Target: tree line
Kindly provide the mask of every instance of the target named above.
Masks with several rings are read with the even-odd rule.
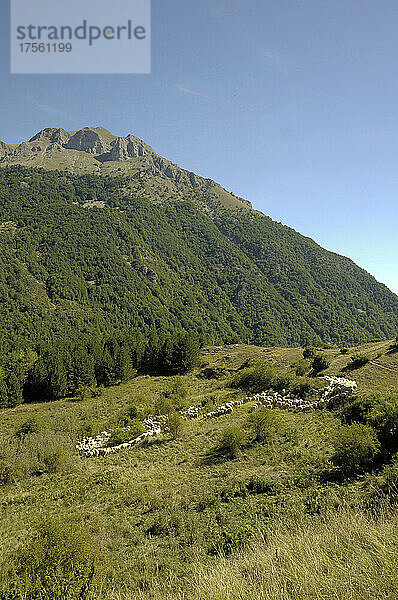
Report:
[[[102,386],[109,386],[128,381],[138,374],[183,374],[193,369],[198,361],[201,343],[197,336],[183,332],[160,335],[153,333],[146,338],[140,335],[123,334],[103,337],[80,338],[76,340],[60,339],[49,343],[39,344],[35,350],[17,350],[2,359],[0,369],[0,408],[11,408],[23,402],[33,402],[50,401],[83,394],[85,390]]]

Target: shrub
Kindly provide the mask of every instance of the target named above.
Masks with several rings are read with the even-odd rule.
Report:
[[[40,475],[47,473],[50,474],[60,472],[70,472],[74,467],[74,454],[71,441],[60,434],[48,433],[39,433],[30,435],[24,442],[24,446],[20,449],[16,466],[19,476]]]
[[[367,355],[356,353],[357,354],[353,354],[350,358],[349,368],[354,369],[362,367],[370,361],[370,357]]]
[[[173,439],[178,438],[181,434],[184,428],[185,423],[179,413],[175,412],[169,414],[167,419],[166,426],[170,433]]]
[[[314,355],[311,365],[313,371],[316,375],[322,371],[326,370],[330,365],[330,361],[327,357],[327,356],[321,353]]]
[[[75,600],[88,600],[96,584],[99,580],[100,566],[100,556],[94,545],[81,530],[71,528],[70,523],[64,524],[52,522],[42,524],[26,547],[19,549],[8,557],[7,565],[3,569],[0,590],[0,599],[5,600]]]
[[[101,429],[101,422],[99,419],[91,418],[85,418],[81,423],[79,429],[79,436],[93,436],[98,435]]]
[[[398,335],[397,335],[391,345],[390,348],[395,351],[398,350]]]
[[[339,413],[341,419],[343,423],[347,424],[351,424],[355,422],[366,423],[367,417],[370,411],[375,404],[375,400],[373,396],[362,396],[358,397],[355,397],[346,405],[342,407]]]
[[[125,443],[137,437],[146,431],[145,427],[138,419],[133,419],[128,427],[124,428],[118,428],[111,432],[111,436],[108,441],[107,444],[108,447],[115,446]]]
[[[379,452],[380,446],[376,433],[370,426],[358,423],[353,424],[340,427],[338,432],[334,441],[334,452],[331,459],[333,464],[339,468],[344,476],[350,477],[363,472],[370,468]]]
[[[260,361],[256,363],[252,366],[244,369],[232,379],[231,386],[235,388],[242,388],[254,393],[270,389],[274,389],[279,391],[283,389],[291,389],[294,384],[294,377],[287,373],[281,373],[274,367],[268,363]]]
[[[347,347],[341,347],[340,349],[340,353],[343,354],[347,354],[349,352],[349,348]]]
[[[237,425],[233,425],[226,428],[222,431],[219,437],[218,442],[214,450],[218,453],[226,456],[232,459],[236,459],[242,457],[242,448],[246,441],[246,436],[244,431]]]
[[[14,478],[13,470],[13,466],[11,462],[6,458],[0,457],[0,487],[5,486],[13,482]]]
[[[310,362],[306,359],[301,359],[303,360],[298,361],[295,366],[295,372],[296,376],[303,376],[308,373],[308,372],[310,368]]]
[[[315,379],[317,378],[302,377],[296,381],[295,385],[292,390],[295,395],[303,399],[310,395],[318,393],[326,384],[325,380]]]
[[[277,424],[278,418],[274,412],[270,409],[263,408],[256,411],[249,416],[245,424],[246,428],[256,442],[263,442],[270,438],[275,431]]]
[[[391,393],[385,396],[376,396],[374,400],[373,405],[368,414],[366,419],[367,423],[373,427],[376,431],[383,450],[388,453],[392,453],[398,451],[398,394]]]
[[[77,390],[76,395],[76,399],[81,402],[88,399],[89,398],[91,394],[90,387],[87,385],[80,385]]]
[[[303,351],[303,358],[306,359],[314,358],[316,354],[316,348],[309,346],[307,346]]]
[[[37,433],[44,428],[44,421],[36,415],[33,415],[23,422],[16,431],[15,434],[16,437],[21,440],[25,438],[28,434]]]
[[[154,406],[154,410],[155,414],[166,415],[170,414],[174,409],[174,407],[172,399],[163,395],[156,399]]]

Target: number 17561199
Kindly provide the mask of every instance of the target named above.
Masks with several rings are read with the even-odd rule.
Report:
[[[34,53],[38,52],[42,53],[46,52],[50,53],[51,52],[72,52],[72,43],[32,43],[24,42],[19,44],[20,52],[25,53],[31,52]]]

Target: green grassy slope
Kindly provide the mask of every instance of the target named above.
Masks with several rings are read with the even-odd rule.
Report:
[[[337,599],[392,600],[398,592],[395,564],[398,541],[396,534],[396,512],[384,512],[377,522],[362,507],[369,489],[384,478],[382,472],[348,480],[327,480],[321,476],[330,463],[334,435],[341,425],[336,413],[324,410],[302,414],[274,410],[275,424],[264,442],[248,444],[237,461],[215,456],[210,453],[224,427],[235,425],[241,428],[250,413],[251,402],[243,404],[230,415],[207,421],[202,419],[188,422],[177,440],[166,434],[143,447],[102,458],[82,459],[73,451],[73,444],[89,427],[99,431],[113,426],[133,401],[142,410],[155,411],[161,395],[175,379],[167,377],[139,377],[129,383],[104,390],[101,396],[80,402],[66,401],[22,406],[2,412],[1,466],[4,470],[4,456],[9,456],[9,440],[29,417],[39,418],[40,430],[25,436],[19,443],[12,480],[0,486],[1,523],[0,554],[3,560],[15,549],[24,546],[41,519],[65,521],[72,530],[80,523],[101,550],[105,571],[96,598],[220,600],[265,598],[278,600],[333,597]],[[245,398],[245,392],[227,387],[231,377],[247,360],[265,358],[283,371],[292,372],[303,350],[237,345],[205,348],[199,368],[183,378],[189,388],[184,403],[197,405],[216,396],[218,405],[232,399]],[[348,375],[344,370],[350,357],[325,350],[331,360],[329,372],[357,379],[360,394],[375,390],[396,390],[398,353],[390,353],[389,344],[380,341],[359,349],[378,358]],[[50,455],[58,448],[58,459],[46,463],[43,456]],[[218,378],[206,379],[207,369],[213,369]]]

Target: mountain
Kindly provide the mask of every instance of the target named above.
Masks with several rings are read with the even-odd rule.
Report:
[[[77,131],[69,131],[59,128],[47,128],[39,132],[28,141],[20,144],[6,144],[0,141],[0,166],[11,165],[21,165],[31,168],[39,167],[48,170],[60,170],[75,174],[122,175],[130,176],[134,181],[137,176],[144,181],[147,193],[156,198],[162,193],[171,198],[184,198],[188,188],[200,189],[215,201],[227,207],[251,207],[250,203],[226,191],[218,184],[210,179],[205,179],[181,168],[155,153],[153,149],[140,139],[132,135],[118,138],[102,127],[86,127]]]
[[[252,209],[250,203],[233,195],[214,182],[187,171],[159,156],[144,142],[134,136],[117,137],[99,126],[74,131],[52,128],[45,129],[21,144],[0,143],[0,233],[0,335],[4,346],[23,340],[48,339],[60,334],[129,331],[171,331],[179,328],[197,332],[210,342],[243,340],[265,345],[304,345],[310,343],[352,344],[395,335],[398,330],[398,297],[349,259],[323,249],[312,240]]]

